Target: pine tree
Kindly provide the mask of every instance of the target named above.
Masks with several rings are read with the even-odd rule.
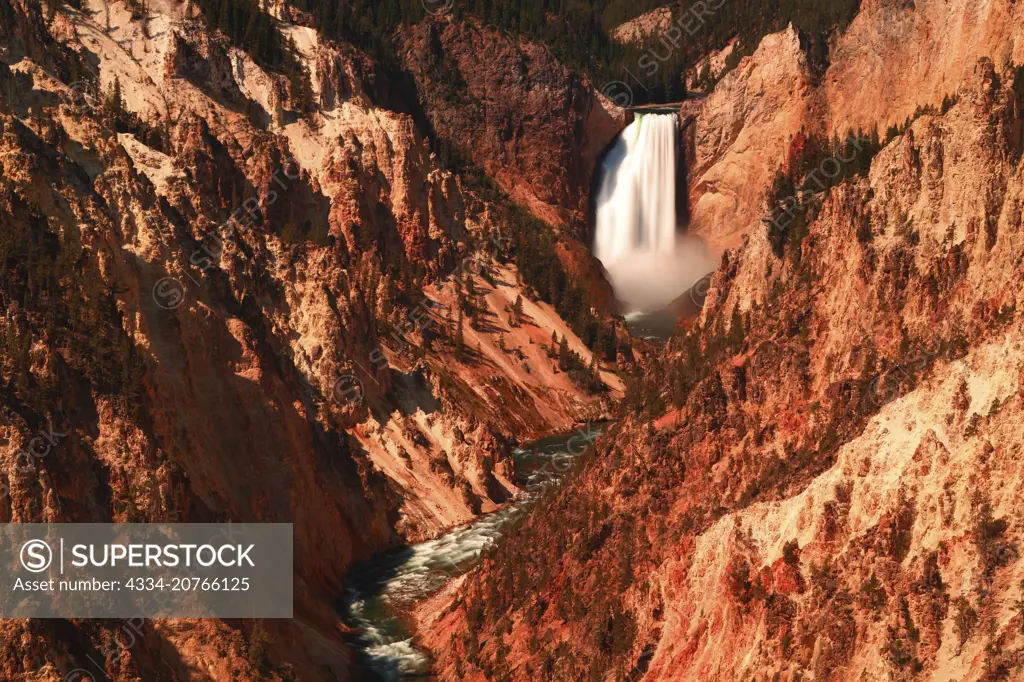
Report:
[[[466,299],[468,305],[468,309],[471,319],[474,315],[477,301],[477,292],[473,276],[471,272],[467,272],[465,283]]]
[[[512,306],[512,320],[513,326],[518,326],[521,324],[523,315],[523,303],[521,294],[516,296],[517,297]]]
[[[600,366],[596,350],[592,355],[590,365],[588,369],[588,377],[589,389],[594,392],[601,390],[603,383],[600,376]]]
[[[267,650],[272,640],[262,620],[258,620],[254,626],[249,636],[248,655],[249,664],[262,675],[266,675],[270,666]]]
[[[121,85],[119,79],[116,75],[107,100],[107,109],[110,116],[117,121],[124,113],[124,108]]]
[[[461,307],[459,307],[457,317],[454,334],[455,355],[457,359],[461,360],[463,358],[464,350],[463,312]]]
[[[618,353],[616,332],[614,322],[612,322],[607,331],[603,336],[601,344],[601,348],[603,352],[605,361],[611,363],[617,362]]]
[[[559,368],[563,371],[568,371],[572,366],[572,352],[569,347],[567,339],[564,334],[559,345],[558,356]]]
[[[733,309],[730,322],[730,325],[727,337],[727,344],[730,349],[735,352],[742,350],[745,340],[746,335],[744,327],[742,315],[737,304]]]

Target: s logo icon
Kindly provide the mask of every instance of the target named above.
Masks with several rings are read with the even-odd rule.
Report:
[[[45,542],[41,540],[30,540],[23,545],[20,554],[20,559],[24,568],[30,572],[37,573],[44,571],[52,564],[52,551],[49,545]]]

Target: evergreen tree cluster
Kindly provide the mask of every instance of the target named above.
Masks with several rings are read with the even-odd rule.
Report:
[[[511,315],[510,320],[511,326],[517,327],[521,325],[523,320],[524,314],[522,295],[518,295],[511,308]]]
[[[716,2],[693,0],[673,7],[673,20],[688,29],[676,45],[657,34],[640,43],[624,45],[611,38],[611,32],[624,22],[667,3],[661,0],[458,0],[450,10],[457,19],[471,18],[547,45],[561,62],[588,75],[596,87],[615,80],[627,82],[633,92],[633,103],[677,101],[687,95],[682,75],[710,51],[723,48],[735,36],[740,44],[732,60],[733,66],[743,54],[750,54],[764,35],[784,29],[790,22],[805,33],[812,64],[827,61],[827,33],[846,26],[859,9],[859,0],[725,0],[721,7],[713,9]],[[391,40],[397,27],[419,22],[428,15],[421,0],[291,0],[291,4],[314,15],[316,27],[326,37],[350,42],[371,54],[382,66],[385,74],[396,74],[400,66]],[[200,0],[203,4],[250,3],[245,0]],[[646,64],[657,63],[657,70],[642,68],[641,59],[647,57]]]
[[[600,376],[600,365],[597,351],[593,352],[590,363],[584,363],[583,358],[569,347],[567,336],[563,335],[560,341],[556,341],[557,337],[553,331],[552,340],[553,348],[557,348],[557,354],[558,366],[561,371],[568,373],[570,377],[578,386],[591,393],[597,393],[607,389]]]
[[[251,54],[256,61],[266,67],[276,70],[283,68],[289,58],[283,38],[275,25],[275,20],[254,0],[193,0],[201,10],[208,26],[220,30],[237,46]]]
[[[428,15],[422,0],[290,0],[290,4],[314,16],[315,27],[320,34],[330,39],[351,43],[374,58],[389,81],[398,82],[400,78],[400,64],[392,42],[395,31],[401,26],[419,22]]]
[[[800,133],[792,140],[786,165],[778,171],[767,193],[767,201],[770,211],[768,222],[769,235],[776,253],[780,257],[787,251],[794,262],[799,262],[801,244],[813,219],[812,211],[825,192],[849,179],[866,175],[874,157],[883,146],[876,129],[869,134],[851,132],[844,138],[834,137],[830,139]]]
[[[1024,66],[1017,66],[1011,62],[1010,67],[1013,71],[1013,77],[1012,88],[1018,103],[1024,103]],[[948,97],[944,99],[943,106],[943,113],[948,110],[947,101],[950,106],[956,101]]]
[[[638,532],[635,520],[614,512],[607,503],[572,487],[560,489],[550,488],[542,493],[537,506],[550,512],[543,523],[514,522],[500,543],[496,543],[486,551],[479,580],[469,585],[459,604],[465,609],[468,627],[453,637],[461,647],[458,665],[482,670],[488,679],[502,679],[500,668],[508,655],[501,649],[503,637],[496,638],[500,645],[491,653],[483,634],[488,632],[486,624],[497,623],[498,634],[511,632],[513,618],[527,626],[528,637],[521,645],[528,654],[523,662],[524,678],[540,680],[562,679],[595,682],[605,679],[632,680],[629,672],[634,666],[638,626],[623,596],[634,579],[649,567],[652,545],[646,533]],[[542,630],[541,622],[552,619],[581,625],[579,647],[563,642],[553,644],[535,635]],[[595,591],[572,579],[562,583],[566,565],[584,565],[593,583],[605,587]],[[519,609],[536,593],[536,585],[559,585],[527,608]],[[588,467],[594,464],[590,452],[580,458]],[[561,532],[567,526],[577,531],[567,539]]]
[[[850,179],[865,176],[875,155],[895,138],[905,133],[919,116],[945,114],[957,101],[959,97],[947,95],[940,106],[920,106],[902,123],[890,125],[883,141],[876,128],[868,132],[850,130],[844,139],[834,136],[830,139],[815,135],[798,134],[791,142],[786,165],[778,171],[767,193],[767,201],[770,208],[769,229],[777,255],[781,256],[787,245],[794,260],[799,261],[799,246],[813,219],[812,211],[824,193]],[[858,227],[858,237],[862,242],[868,240],[867,225]]]
[[[0,204],[12,207],[10,211],[0,210],[0,308],[17,312],[0,323],[3,334],[2,348],[12,373],[7,379],[17,401],[38,415],[51,411],[48,405],[58,386],[40,386],[32,372],[29,351],[33,344],[39,342],[60,350],[71,371],[87,378],[96,393],[119,397],[127,414],[137,415],[143,395],[144,366],[123,326],[114,299],[115,290],[104,284],[93,257],[84,249],[51,229],[48,219],[8,189]]]
[[[144,18],[148,12],[147,0],[126,0],[126,3],[131,11],[131,16],[133,20],[139,20]]]
[[[734,37],[738,37],[740,48],[733,57],[734,65],[742,55],[751,53],[764,35],[783,29],[791,22],[807,34],[807,48],[813,64],[827,60],[827,41],[822,37],[835,28],[847,25],[859,7],[859,0],[828,0],[824,2],[804,0],[725,0],[721,7],[713,9],[716,3],[704,0],[680,3],[673,10],[673,21],[687,29],[678,42],[656,34],[639,43],[624,45],[611,38],[610,33],[622,23],[668,3],[663,0],[599,0],[588,2],[565,0],[471,0],[464,8],[457,4],[457,12],[546,44],[562,63],[588,74],[597,87],[614,80],[621,80],[630,85],[635,103],[678,101],[687,95],[683,75],[708,52],[722,48]]]
[[[533,291],[539,300],[551,304],[562,318],[589,348],[596,347],[599,331],[599,321],[592,312],[586,292],[570,279],[558,255],[556,238],[546,224],[517,206],[511,205],[505,211],[505,222],[513,227],[512,234],[516,265],[522,279]]]

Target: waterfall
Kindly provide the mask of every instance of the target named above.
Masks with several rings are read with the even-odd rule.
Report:
[[[697,278],[715,268],[702,249],[694,249],[692,241],[677,239],[676,189],[677,185],[677,152],[680,133],[676,114],[640,114],[625,129],[606,155],[599,171],[601,175],[596,197],[596,221],[594,254],[603,264],[619,299],[627,307],[627,312],[652,311],[666,306],[691,287]]]
[[[597,200],[597,223],[594,254],[609,270],[621,261],[639,253],[671,254],[675,247],[676,214],[675,207],[676,179],[677,119],[675,114],[640,114],[624,131],[605,158],[602,170],[603,174]]]

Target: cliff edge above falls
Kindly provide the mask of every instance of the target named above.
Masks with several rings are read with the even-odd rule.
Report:
[[[599,154],[625,125],[625,112],[599,93],[586,80],[558,63],[548,48],[513,38],[498,30],[467,22],[437,19],[406,28],[401,35],[404,64],[415,79],[428,117],[438,136],[451,143],[456,151],[484,169],[511,197],[551,224],[569,224],[580,238],[585,232],[588,192]]]
[[[786,31],[765,37],[753,55],[747,57],[721,80],[700,106],[689,132],[688,178],[691,222],[687,231],[702,238],[713,253],[720,254],[726,249],[737,247],[759,221],[764,193],[776,171],[784,162],[793,135],[815,121],[812,105],[814,90],[806,56],[802,49],[798,32],[791,28]]]

